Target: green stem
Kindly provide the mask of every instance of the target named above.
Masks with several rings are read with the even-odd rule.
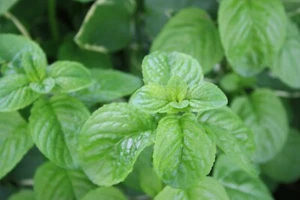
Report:
[[[56,0],[48,0],[48,17],[50,29],[52,37],[55,42],[58,42],[59,38],[59,34],[57,22],[56,17]]]
[[[21,22],[12,14],[10,12],[6,12],[5,14],[4,12],[4,15],[7,19],[12,21],[15,25],[17,28],[22,34],[23,35],[28,38],[31,39],[31,37],[29,33]]]

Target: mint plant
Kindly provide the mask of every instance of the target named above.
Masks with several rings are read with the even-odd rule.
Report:
[[[265,0],[261,1],[247,0],[167,0],[163,1],[151,0],[77,0],[38,2],[31,0],[1,0],[0,5],[0,199],[19,200],[171,200],[265,200],[294,198],[297,194],[289,189],[299,187],[300,161],[297,153],[300,147],[299,119],[300,25],[299,3],[286,0]]]

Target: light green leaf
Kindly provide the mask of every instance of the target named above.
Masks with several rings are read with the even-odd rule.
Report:
[[[55,84],[55,80],[53,78],[49,77],[39,82],[34,82],[30,83],[30,89],[38,93],[42,94],[46,94],[48,93],[54,88]]]
[[[272,66],[271,67],[272,72],[282,81],[291,87],[296,88],[300,88],[300,82],[299,78],[300,70],[300,33],[298,28],[296,24],[289,22],[287,32],[287,37],[286,37],[284,45],[280,51],[279,55],[275,58]]]
[[[17,0],[1,0],[0,3],[0,15],[1,15],[7,11],[17,2],[19,1]]]
[[[33,200],[35,199],[34,192],[30,190],[25,190],[26,189],[19,191],[20,192],[14,194],[11,196],[10,196],[8,200]]]
[[[35,103],[31,111],[31,115],[29,119],[30,130],[33,139],[40,151],[50,160],[59,166],[71,169],[79,168],[77,150],[78,146],[78,136],[81,128],[90,115],[90,114],[86,107],[79,100],[63,95],[52,96],[51,100],[41,99]]]
[[[100,102],[100,103],[113,101],[114,100],[131,94],[135,91],[140,87],[141,87],[142,83],[141,79],[135,76],[120,71],[114,70],[91,69],[91,73],[94,80],[95,80],[93,84],[89,87],[78,92],[74,93],[74,96],[80,99],[85,102],[94,103]]]
[[[146,167],[140,171],[140,186],[145,193],[151,197],[153,197],[155,196],[162,190],[163,186],[163,185],[157,174],[152,167]]]
[[[246,173],[238,167],[235,163],[231,161],[229,156],[221,155],[217,160],[214,167],[213,176],[215,178],[224,186],[226,191],[228,195],[231,200],[271,200],[273,199],[265,184],[257,177],[253,177]]]
[[[5,76],[1,78],[0,79],[0,111],[2,112],[6,112],[15,111],[22,108],[26,107],[39,97],[40,94],[36,93],[37,92],[32,91],[29,85],[30,83],[28,79],[25,75],[20,75],[14,74],[16,75]]]
[[[73,200],[81,200],[83,196],[96,187],[90,181],[81,171],[64,169],[57,166],[50,162],[48,162],[39,167],[34,177],[34,190],[35,196],[37,200],[52,200],[56,199]]]
[[[191,113],[180,116],[167,116],[160,120],[157,131],[156,140],[154,148],[153,163],[156,171],[164,183],[169,185],[174,188],[187,188],[195,184],[206,176],[210,171],[213,165],[214,159],[215,159],[216,149],[213,143],[207,135],[202,127],[197,124],[196,117]]]
[[[265,89],[258,89],[248,97],[239,97],[233,100],[232,104],[232,108],[241,118],[245,123],[251,130],[253,132],[256,146],[256,150],[255,161],[258,163],[263,163],[268,161],[272,159],[282,148],[286,140],[288,133],[288,124],[286,112],[280,100],[271,90]]]
[[[27,129],[27,125],[24,119],[16,112],[12,112],[8,113],[0,113],[0,179],[6,175],[10,171],[11,171],[33,145],[31,137]]]
[[[112,187],[106,187],[102,188],[98,188],[87,193],[82,199],[83,200],[127,200],[127,199],[124,195],[119,189]]]
[[[135,1],[131,0],[97,0],[93,5],[88,12],[80,29],[75,38],[76,43],[81,47],[85,49],[102,52],[113,52],[119,50],[123,48],[130,42],[131,38],[131,31],[130,29],[132,25],[131,18],[134,12],[136,6]]]
[[[200,200],[198,199],[205,200],[229,200],[229,199],[225,190],[223,186],[216,180],[215,179],[210,177],[206,177],[205,179],[201,181],[196,185],[184,190],[180,189],[174,189],[168,186],[163,189],[163,191],[158,194],[154,199],[155,200]]]
[[[172,76],[176,76],[181,78],[188,86],[192,86],[200,83],[203,79],[203,75],[201,67],[197,61],[197,60],[188,55],[182,53],[174,52],[170,53],[160,52],[154,52],[144,58],[142,65],[143,73],[144,80],[145,84],[152,83],[156,83],[165,86],[169,81]]]
[[[144,148],[152,144],[154,139],[154,130],[156,124],[151,116],[144,113],[125,103],[115,103],[106,105],[95,111],[82,128],[79,140],[79,150],[81,165],[83,170],[92,181],[98,185],[109,186],[116,184],[124,180],[128,174],[132,171],[135,162],[138,156]]]
[[[300,135],[299,131],[292,129],[289,133],[287,142],[285,144],[283,148],[273,159],[266,163],[262,165],[262,172],[268,176],[273,180],[280,182],[288,183],[293,182],[300,178],[300,159],[298,154],[300,151]]]
[[[276,56],[283,44],[286,33],[286,15],[282,3],[278,0],[266,0],[262,1],[244,0],[222,0],[220,4],[218,20],[219,24],[221,40],[228,60],[236,72],[244,76],[251,76],[258,73],[271,64],[272,61]]]
[[[196,8],[188,8],[182,10],[169,20],[160,33],[155,39],[151,47],[151,51],[176,51],[188,54],[195,58],[200,64],[202,68],[204,73],[210,71],[221,59],[223,55],[223,52],[218,33],[217,29],[207,13],[203,10]]]
[[[85,88],[91,85],[92,83],[92,79],[90,71],[81,64],[76,62],[68,61],[58,61],[51,65],[49,69],[49,76],[53,78],[54,79],[56,84],[53,91],[58,92],[65,93],[77,91]]]
[[[226,91],[231,93],[232,92],[237,92],[242,89],[244,88],[251,87],[256,84],[256,78],[254,77],[243,77],[237,74],[232,72],[232,73],[225,74],[221,79],[220,84],[221,88]]]

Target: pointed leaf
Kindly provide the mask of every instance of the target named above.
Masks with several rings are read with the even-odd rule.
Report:
[[[79,101],[65,95],[52,96],[51,100],[41,99],[35,103],[31,111],[31,115],[29,119],[30,130],[33,140],[41,152],[50,160],[59,166],[72,169],[78,168],[78,157],[77,153],[78,143],[78,135],[83,124],[88,118],[90,114],[86,107]]]
[[[164,182],[174,188],[187,188],[195,184],[206,176],[211,170],[215,157],[216,150],[213,142],[209,139],[204,130],[204,129],[197,124],[195,116],[192,114],[185,114],[182,116],[167,116],[160,121],[158,126],[155,146],[154,147],[153,163],[155,169],[162,180]]]
[[[153,138],[155,123],[150,115],[144,113],[125,103],[112,103],[104,106],[97,110],[93,114],[84,125],[80,133],[79,146],[80,159],[82,169],[93,182],[99,185],[108,186],[118,183],[124,180],[128,174],[132,171],[136,159],[143,149],[153,143]]]

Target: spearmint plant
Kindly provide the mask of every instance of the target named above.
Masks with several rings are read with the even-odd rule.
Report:
[[[0,199],[17,200],[222,200],[266,200],[295,198],[296,192],[290,189],[299,187],[300,170],[300,160],[297,154],[300,149],[299,120],[300,76],[300,3],[296,1],[280,0],[163,0],[68,0],[64,1],[0,0]]]

